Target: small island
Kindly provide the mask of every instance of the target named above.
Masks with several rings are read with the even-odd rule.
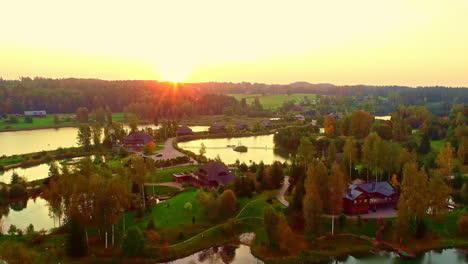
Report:
[[[247,152],[248,148],[245,146],[237,146],[233,148],[234,151],[241,152]]]

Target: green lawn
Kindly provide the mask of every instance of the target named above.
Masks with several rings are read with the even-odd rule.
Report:
[[[66,118],[74,114],[67,113],[69,114],[58,114],[59,117],[63,117],[63,119],[57,124],[54,123],[54,114],[49,114],[43,118],[33,118],[33,123],[26,123],[24,117],[18,117],[18,123],[10,124],[5,122],[9,119],[0,119],[0,131],[15,130],[23,130],[39,128],[57,127],[76,126],[79,124],[72,120],[66,121]],[[124,113],[116,113],[111,116],[113,116],[113,121],[118,121],[120,122],[124,120]]]
[[[251,127],[261,122],[268,118],[262,117],[252,117],[236,115],[232,116],[224,115],[200,115],[195,118],[183,119],[179,120],[179,124],[183,125],[198,126],[210,126],[217,122],[224,123],[224,124],[233,126],[239,123],[244,123]]]
[[[192,223],[192,216],[194,216],[200,220],[202,211],[199,206],[197,197],[200,191],[200,190],[193,188],[181,193],[162,203],[156,204],[152,209],[150,214],[142,218],[140,222],[136,223],[134,220],[134,213],[131,213],[126,219],[129,227],[133,224],[137,224],[146,229],[146,225],[151,218],[158,229],[165,228],[175,227],[183,225],[188,225]],[[185,210],[184,205],[188,202],[192,203],[192,210],[190,211]]]
[[[438,150],[444,146],[445,141],[443,139],[441,140],[434,140],[430,142],[432,150],[433,149]]]
[[[178,189],[174,187],[164,186],[145,186],[145,193],[149,195],[160,196],[171,196],[173,195],[179,191]]]
[[[24,158],[17,157],[14,157],[10,158],[0,159],[0,166],[5,166],[13,164],[19,163],[25,160]]]
[[[151,173],[147,178],[147,182],[156,183],[169,182],[173,181],[173,174],[176,173],[184,172],[198,169],[200,167],[198,166],[192,165],[194,166],[184,166],[167,169],[161,170],[157,170]]]
[[[275,110],[283,104],[283,102],[289,101],[293,101],[296,103],[300,103],[303,99],[305,95],[311,100],[315,98],[315,94],[305,94],[299,93],[297,94],[293,94],[289,95],[285,94],[274,94],[270,95],[252,94],[228,94],[234,97],[238,100],[243,99],[241,98],[246,98],[247,103],[250,104],[253,102],[255,97],[260,97],[260,102],[266,110],[267,109]]]

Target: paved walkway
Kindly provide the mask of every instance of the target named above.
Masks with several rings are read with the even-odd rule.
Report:
[[[284,179],[282,186],[279,191],[276,198],[282,204],[287,207],[289,207],[289,202],[285,199],[284,195],[287,190],[288,189],[290,185],[289,180],[289,176],[285,176]]]
[[[174,158],[185,156],[185,155],[177,150],[173,147],[173,138],[170,138],[165,142],[164,147],[162,150],[158,151],[158,154],[162,154],[162,156],[160,157],[156,157],[156,155],[150,157],[155,161],[162,160],[176,159]]]
[[[180,183],[176,182],[166,182],[162,183],[146,183],[143,185],[148,186],[162,186],[173,187],[179,189],[181,191],[185,190],[184,189]]]

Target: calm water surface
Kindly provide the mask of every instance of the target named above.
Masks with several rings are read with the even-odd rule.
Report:
[[[24,131],[2,132],[0,134],[0,156],[4,155],[8,156],[12,155],[29,153],[43,151],[54,150],[60,148],[60,147],[65,148],[77,146],[76,141],[78,128],[74,127],[66,127],[62,128],[43,129]],[[208,131],[208,126],[191,126],[192,130],[196,132]],[[138,127],[142,129],[147,128],[157,128],[153,125],[143,125]]]
[[[15,172],[20,176],[26,178],[28,182],[30,181],[47,178],[48,177],[49,169],[50,167],[48,163],[44,163],[36,166],[24,168],[18,168],[12,169],[5,171],[0,171],[0,182],[9,183],[10,183],[12,174]]]
[[[231,138],[207,139],[194,140],[186,142],[182,142],[177,145],[181,148],[198,154],[202,143],[206,146],[206,152],[205,156],[210,159],[214,159],[219,155],[226,164],[234,164],[238,158],[240,162],[248,164],[252,161],[258,163],[262,161],[266,164],[270,164],[275,161],[285,162],[286,158],[279,155],[274,149],[273,135],[262,135],[253,137]],[[237,145],[240,144],[248,147],[248,151],[243,153],[234,151],[231,147],[227,147],[227,145]]]
[[[13,223],[17,228],[24,230],[29,224],[33,224],[35,230],[39,230],[43,229],[48,230],[58,225],[58,220],[54,220],[54,219],[49,212],[49,208],[48,203],[45,199],[38,197],[34,199],[30,199],[26,202],[21,203],[12,205],[8,208],[3,208],[2,213],[3,229],[5,234]]]
[[[468,256],[467,252],[460,249],[446,249],[439,253],[433,252],[427,252],[412,260],[404,260],[392,253],[383,253],[376,255],[361,257],[357,257],[349,256],[341,260],[335,261],[331,261],[328,263],[341,264],[398,264],[402,263],[413,264],[468,264]],[[187,263],[196,264],[222,264],[226,263],[239,264],[250,264],[263,263],[262,261],[253,256],[249,247],[244,245],[238,246],[230,246],[216,247],[201,251],[187,257],[170,262],[176,264],[183,264]]]

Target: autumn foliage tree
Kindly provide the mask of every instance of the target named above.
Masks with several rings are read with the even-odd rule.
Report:
[[[305,195],[303,201],[303,211],[304,217],[306,224],[306,233],[313,235],[318,233],[318,228],[320,224],[320,219],[323,209],[323,205],[322,200],[317,187],[317,181],[314,168],[310,168],[307,172],[307,176],[304,183],[305,191]]]

